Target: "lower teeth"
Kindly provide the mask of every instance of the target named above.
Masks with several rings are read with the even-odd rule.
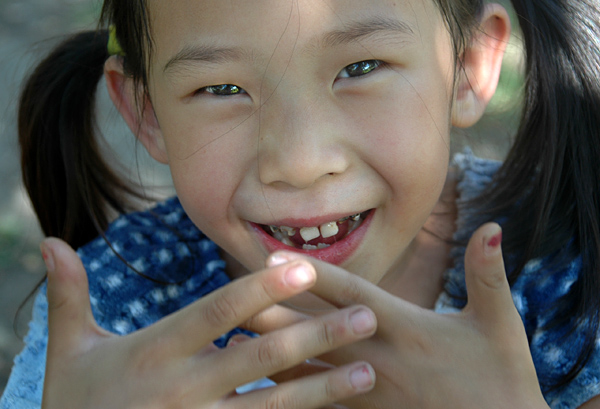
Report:
[[[302,247],[303,250],[319,250],[328,248],[331,245],[323,243],[319,243],[317,246],[308,244],[304,244]]]

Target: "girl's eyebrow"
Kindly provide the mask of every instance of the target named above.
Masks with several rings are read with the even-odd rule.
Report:
[[[213,45],[203,44],[199,45],[190,45],[186,46],[167,62],[163,70],[164,73],[177,69],[179,66],[194,62],[217,63],[243,59],[248,57],[249,52],[239,47],[221,47]]]
[[[384,40],[399,42],[401,37],[403,42],[408,38],[414,37],[414,30],[408,23],[391,17],[377,17],[369,19],[355,21],[345,24],[343,28],[330,31],[317,37],[313,41],[309,42],[308,49],[321,48],[319,49],[332,48],[346,44],[355,43],[376,36]],[[246,59],[251,60],[255,55],[249,50],[239,47],[225,47],[207,44],[195,44],[186,46],[167,62],[163,68],[163,72],[176,71],[188,64],[201,63],[215,64]]]
[[[354,21],[344,25],[343,29],[331,31],[325,34],[320,42],[319,46],[323,48],[335,47],[341,45],[357,42],[372,36],[377,35],[395,37],[399,36],[406,37],[410,37],[414,36],[414,31],[410,24],[404,21],[389,17],[376,17],[365,20]]]

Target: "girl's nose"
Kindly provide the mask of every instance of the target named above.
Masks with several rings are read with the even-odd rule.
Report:
[[[335,110],[313,101],[303,101],[296,100],[292,103],[266,106],[261,119],[258,155],[259,176],[262,183],[276,187],[289,187],[304,189],[312,186],[325,177],[342,174],[349,167],[349,153],[343,139],[344,127],[336,119]]]

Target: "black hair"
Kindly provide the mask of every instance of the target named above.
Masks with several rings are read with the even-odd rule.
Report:
[[[526,51],[526,81],[524,109],[515,141],[505,161],[489,187],[473,204],[492,219],[504,218],[504,254],[515,263],[508,276],[510,282],[514,283],[528,260],[553,254],[562,255],[564,260],[581,255],[582,273],[561,302],[549,327],[570,324],[572,331],[583,330],[585,341],[578,359],[563,378],[542,386],[544,390],[555,389],[571,381],[582,369],[594,348],[600,321],[600,218],[600,174],[597,170],[600,151],[600,8],[596,0],[547,0],[521,1],[513,0],[513,5],[519,19]]]
[[[18,126],[23,180],[45,236],[60,237],[75,247],[83,245],[107,227],[111,213],[122,213],[132,209],[126,197],[139,195],[135,190],[118,177],[102,157],[100,147],[96,139],[95,100],[97,85],[103,74],[103,67],[107,57],[107,32],[96,31],[77,34],[61,44],[45,59],[38,66],[29,78],[21,95],[18,116]]]
[[[582,257],[582,274],[563,300],[567,315],[583,325],[586,341],[577,361],[567,374],[542,386],[545,391],[567,384],[578,374],[593,350],[599,323],[600,283],[599,258],[600,252],[599,209],[600,173],[595,169],[600,153],[600,80],[599,7],[596,0],[512,0],[519,19],[526,51],[526,85],[522,120],[512,148],[489,188],[470,204],[487,220],[496,220],[509,216],[503,224],[505,257],[515,261],[508,278],[513,284],[528,260],[569,248]],[[149,11],[145,1],[104,0],[100,28],[94,32],[76,34],[60,45],[41,63],[28,80],[20,101],[19,124],[23,179],[44,233],[64,239],[75,247],[81,246],[107,227],[110,211],[127,212],[138,192],[119,178],[103,160],[96,145],[94,117],[94,94],[107,57],[107,25],[115,24],[118,40],[126,55],[123,59],[125,72],[147,91],[147,75],[153,49]],[[461,52],[467,47],[483,6],[483,0],[434,0],[445,20],[452,38],[459,68]],[[552,325],[564,325],[564,313],[557,316]]]

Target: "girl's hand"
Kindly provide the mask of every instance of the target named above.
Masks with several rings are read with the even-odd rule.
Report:
[[[49,336],[43,402],[43,408],[282,408],[317,408],[370,390],[374,383],[374,372],[366,362],[352,362],[331,370],[293,380],[275,387],[240,395],[235,394],[236,387],[295,366],[306,359],[370,336],[374,333],[376,325],[374,314],[366,307],[354,306],[317,319],[307,320],[227,349],[219,350],[212,341],[262,310],[311,287],[316,282],[316,272],[310,264],[301,260],[254,273],[206,296],[195,303],[147,328],[123,337],[106,332],[95,323],[90,307],[86,275],[80,260],[69,246],[57,239],[48,239],[41,247],[48,269],[48,306]],[[358,326],[354,325],[352,317],[360,317]]]
[[[374,337],[319,356],[320,360],[338,366],[359,359],[369,361],[375,369],[378,380],[373,392],[340,402],[350,408],[438,408],[485,409],[548,408],[541,393],[522,321],[513,303],[504,268],[500,246],[501,230],[497,224],[487,224],[476,231],[470,241],[465,255],[468,304],[460,314],[444,315],[418,307],[392,295],[372,284],[339,268],[316,261],[311,261],[318,272],[318,281],[311,291],[337,307],[359,304],[367,305],[376,313],[379,329]],[[262,332],[306,319],[299,314],[277,307],[256,317],[252,322],[253,329]],[[294,376],[294,371],[286,371],[277,379],[286,379]],[[295,371],[305,373],[311,371],[310,366],[304,365]],[[296,255],[285,253],[277,256],[295,259]]]

